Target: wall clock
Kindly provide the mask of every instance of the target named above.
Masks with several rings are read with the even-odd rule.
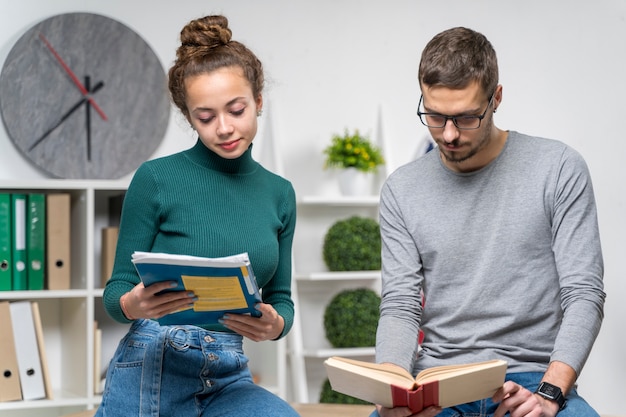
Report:
[[[112,179],[121,177],[131,172],[152,155],[162,140],[169,120],[170,104],[165,71],[151,47],[134,31],[114,19],[92,13],[68,13],[50,17],[34,25],[17,41],[8,54],[0,75],[0,110],[9,138],[21,153],[36,166],[52,176],[61,178]]]

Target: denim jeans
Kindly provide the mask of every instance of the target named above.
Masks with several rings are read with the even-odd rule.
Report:
[[[195,326],[161,326],[153,320],[136,320],[120,343],[109,366],[102,402],[95,417],[148,417],[171,416],[199,417],[218,416],[247,416],[298,417],[297,413],[283,400],[253,382],[247,365],[248,359],[243,353],[241,336],[229,333],[208,331]]]
[[[491,398],[444,409],[438,415],[438,417],[491,417],[499,404],[491,402]],[[567,404],[565,408],[558,413],[558,417],[599,417],[598,413],[581,397],[577,393],[576,389],[572,389],[567,397]],[[533,392],[535,391],[544,373],[530,372],[524,373],[510,373],[506,375],[506,380],[511,380]],[[369,417],[379,417],[378,411],[374,411]]]

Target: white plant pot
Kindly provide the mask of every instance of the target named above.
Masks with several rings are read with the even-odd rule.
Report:
[[[343,196],[368,196],[372,194],[374,174],[361,171],[354,168],[345,168],[340,171],[338,177],[340,191]]]

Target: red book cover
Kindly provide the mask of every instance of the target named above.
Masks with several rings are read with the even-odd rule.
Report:
[[[394,407],[400,407],[404,406],[409,408],[412,412],[416,413],[432,405],[439,405],[439,390],[438,381],[432,381],[411,390],[391,384],[391,388]]]

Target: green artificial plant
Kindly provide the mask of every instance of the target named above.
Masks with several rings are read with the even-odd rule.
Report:
[[[381,165],[385,163],[381,150],[370,142],[369,138],[360,134],[357,129],[351,134],[347,129],[343,135],[336,134],[332,136],[331,143],[324,151],[326,157],[325,168],[335,167],[342,168],[347,168],[352,167],[364,172],[374,172]]]
[[[334,296],[326,307],[324,314],[324,326],[327,339],[334,348],[355,347],[371,347],[375,345],[376,333],[378,322],[381,298],[376,292],[369,288],[359,288],[357,289],[346,289]]]
[[[332,225],[325,235],[323,247],[323,258],[329,271],[350,271],[381,270],[381,245],[379,225],[374,219],[356,216],[338,221]]]

